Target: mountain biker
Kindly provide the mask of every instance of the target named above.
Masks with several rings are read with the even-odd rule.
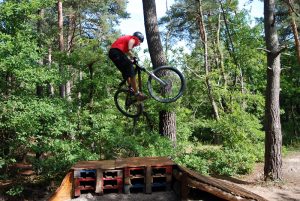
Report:
[[[113,62],[117,68],[121,71],[123,78],[126,79],[129,86],[130,90],[133,90],[134,93],[137,98],[137,100],[142,101],[148,98],[140,92],[138,91],[136,81],[134,69],[133,65],[134,55],[132,51],[133,48],[140,45],[144,40],[144,35],[140,32],[138,31],[133,33],[133,35],[127,35],[119,37],[111,46],[110,50],[109,51],[109,57]]]

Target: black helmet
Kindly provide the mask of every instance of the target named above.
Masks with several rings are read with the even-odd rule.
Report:
[[[134,32],[133,36],[137,37],[140,41],[142,43],[144,40],[144,35],[140,32],[136,31],[138,32]]]

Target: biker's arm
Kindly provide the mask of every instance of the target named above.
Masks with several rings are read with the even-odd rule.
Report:
[[[134,58],[135,56],[133,52],[132,53],[133,46],[134,48],[135,40],[134,39],[130,39],[128,43],[128,51],[129,49],[128,55],[130,58]]]

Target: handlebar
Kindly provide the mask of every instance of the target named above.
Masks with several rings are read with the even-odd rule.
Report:
[[[146,71],[146,69],[142,66],[138,64],[139,59],[137,57],[133,57],[133,62],[132,63],[139,69],[143,71]]]

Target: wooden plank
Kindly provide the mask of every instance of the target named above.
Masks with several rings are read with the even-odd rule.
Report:
[[[60,186],[52,195],[48,201],[63,201],[72,199],[73,189],[73,171],[69,171],[63,180]]]
[[[239,196],[234,195],[230,193],[223,191],[222,190],[210,185],[199,182],[194,179],[191,178],[187,176],[188,177],[184,177],[186,181],[187,186],[199,189],[200,190],[204,191],[216,196],[217,197],[230,201],[249,201],[249,199],[243,198]]]
[[[207,192],[217,196],[218,197],[228,200],[234,200],[231,196],[235,196],[239,200],[243,199],[248,200],[267,201],[267,200],[260,196],[244,189],[241,187],[227,183],[223,181],[207,176],[201,175],[189,169],[179,166],[178,166],[180,171],[183,173],[178,172],[178,173],[174,175],[176,179],[181,180],[186,177],[188,178],[188,184],[190,187],[199,188],[199,189]],[[183,177],[183,174],[188,175]]]
[[[172,165],[176,165],[173,161],[166,157],[130,157],[132,158],[117,159],[116,162],[116,167],[118,168],[131,167],[150,166],[163,166]]]
[[[80,161],[75,164],[71,169],[102,169],[115,169],[115,160],[104,160],[102,161]]]

